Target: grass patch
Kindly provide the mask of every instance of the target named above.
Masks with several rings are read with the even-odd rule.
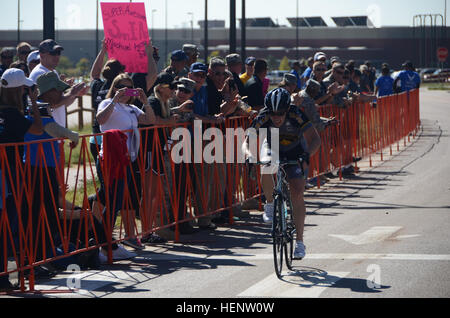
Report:
[[[82,129],[84,130],[79,131],[75,128],[70,129],[79,133],[80,137],[79,143],[76,148],[72,149],[72,153],[70,158],[70,151],[71,151],[69,143],[65,143],[64,147],[65,157],[65,162],[66,168],[69,164],[69,158],[70,160],[70,164],[73,165],[78,165],[79,160],[82,153],[82,140],[81,136],[88,135],[92,134],[92,128],[91,126],[87,126]],[[86,155],[88,155],[92,163],[95,164],[94,160],[90,151],[89,145],[89,138],[86,137]],[[88,158],[86,158],[86,162],[88,162]]]
[[[66,194],[66,200],[72,203],[76,204],[74,205],[82,207],[84,202],[85,194],[86,192],[86,198],[90,196],[91,195],[96,193],[96,189],[95,189],[93,180],[87,180],[86,183],[86,188],[84,188],[84,183],[79,183],[77,186],[77,193],[75,193],[75,189],[73,189],[69,190]],[[96,185],[98,186],[100,185],[99,181],[96,180]],[[74,195],[75,197],[75,203],[74,200]]]

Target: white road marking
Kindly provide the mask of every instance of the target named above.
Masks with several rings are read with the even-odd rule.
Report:
[[[390,237],[395,233],[402,229],[402,227],[394,226],[379,226],[377,227],[373,227],[367,231],[358,235],[336,235],[330,234],[329,236],[341,239],[346,241],[355,245],[362,245],[374,243],[383,241]]]
[[[308,254],[304,260],[328,260],[341,259],[346,260],[351,259],[366,260],[364,259],[387,260],[399,260],[432,261],[450,261],[450,254],[386,254],[378,253],[380,254],[358,253],[324,253],[320,254]],[[218,260],[256,261],[269,260],[273,260],[273,254],[242,255],[222,255],[206,256],[202,257],[197,254],[190,254],[168,255],[161,254],[157,255],[153,255],[149,258],[149,262],[158,261],[170,261],[193,260],[213,261]]]
[[[70,280],[79,280],[80,284],[80,289],[74,289],[66,294],[94,295],[91,293],[103,287],[113,284],[121,285],[125,287],[127,285],[136,284],[150,279],[144,275],[146,273],[118,271],[88,271],[76,274],[65,273],[54,278],[44,284],[36,285],[36,291],[49,291],[68,290],[67,281]]]
[[[350,274],[349,272],[331,272],[327,273],[313,272],[305,272],[301,273],[291,273],[285,276],[283,276],[281,281],[275,274],[273,274],[238,295],[238,297],[269,297],[292,298],[317,298],[328,288],[333,286],[338,281]]]
[[[350,273],[344,272],[332,272],[325,274],[321,273],[295,272],[283,277],[284,282],[279,280],[274,274],[239,295],[241,297],[260,297],[277,295],[277,297],[319,297],[322,292],[336,282]],[[80,279],[80,289],[59,295],[71,295],[75,294],[98,297],[101,293],[105,294],[109,292],[97,290],[112,284],[116,284],[116,290],[122,286],[135,285],[149,280],[153,277],[143,269],[141,272],[111,271],[88,271],[77,274],[64,273],[42,284],[36,285],[36,290],[47,291],[68,290],[67,279]],[[450,261],[450,254],[373,254],[351,253],[324,253],[320,254],[308,254],[302,262],[294,262],[295,267],[309,260],[379,260],[412,261]],[[148,260],[150,266],[155,261],[210,261],[231,260],[252,262],[261,261],[269,261],[273,259],[273,254],[241,255],[217,255],[206,257],[202,257],[197,254],[153,254],[149,257],[137,257]],[[276,286],[267,289],[270,294],[265,295],[263,286]],[[291,285],[288,289],[285,285]],[[308,279],[304,280],[306,274]]]

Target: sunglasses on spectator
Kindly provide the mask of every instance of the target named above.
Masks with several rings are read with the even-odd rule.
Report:
[[[340,75],[344,75],[344,71],[336,71],[336,74]]]
[[[1,55],[1,58],[6,59],[13,59],[14,57],[13,56],[5,55]]]
[[[179,91],[185,94],[189,94],[192,92],[184,88],[178,88]]]
[[[61,51],[59,50],[51,52],[48,53],[52,56],[60,56],[61,55]]]
[[[215,72],[215,74],[214,72],[215,76],[225,76],[228,74],[225,72]]]
[[[162,84],[161,87],[164,88],[168,88],[172,90],[174,90],[178,87],[174,84]]]
[[[115,88],[119,90],[122,89],[126,88],[131,89],[135,88],[134,87],[129,85],[118,84],[120,85],[116,85]]]
[[[313,71],[318,72],[325,72],[328,70],[324,68],[318,68]]]
[[[26,55],[31,53],[31,51],[19,51],[19,53],[18,51],[19,55]]]

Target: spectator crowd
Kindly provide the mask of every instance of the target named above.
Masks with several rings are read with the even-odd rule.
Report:
[[[91,83],[76,83],[56,70],[64,48],[53,39],[42,41],[36,51],[27,43],[20,43],[16,49],[6,48],[1,50],[0,73],[0,143],[7,144],[62,138],[69,138],[71,147],[76,147],[79,141],[79,134],[67,128],[66,115],[67,109],[77,98],[90,93],[95,116],[90,141],[90,150],[97,167],[98,189],[88,198],[93,216],[93,227],[78,226],[89,231],[86,235],[71,234],[71,243],[75,246],[92,246],[114,240],[112,229],[120,211],[127,238],[122,244],[112,244],[112,260],[128,259],[137,255],[122,245],[138,250],[145,244],[163,243],[174,236],[173,227],[153,232],[153,228],[178,221],[180,233],[188,235],[203,230],[214,231],[218,224],[228,223],[230,211],[236,219],[247,216],[238,206],[214,216],[207,215],[207,211],[214,211],[233,204],[236,200],[228,195],[227,186],[237,183],[233,175],[226,174],[226,164],[174,164],[174,177],[166,177],[171,168],[169,156],[171,146],[169,128],[201,120],[203,132],[210,127],[222,129],[227,118],[244,116],[252,120],[264,107],[265,96],[270,91],[267,60],[254,57],[243,58],[237,53],[212,58],[206,63],[200,61],[198,48],[192,44],[185,44],[182,48],[171,53],[169,66],[158,72],[159,51],[150,43],[146,48],[148,63],[147,73],[128,74],[119,60],[106,59],[107,49],[104,43],[91,69]],[[345,109],[358,102],[377,104],[378,98],[420,87],[420,78],[409,60],[402,65],[403,70],[393,77],[391,67],[383,63],[379,77],[370,60],[359,66],[353,61],[344,61],[335,56],[329,57],[323,52],[318,52],[303,65],[298,61],[292,62],[292,70],[286,74],[278,86],[286,89],[292,95],[292,103],[303,111],[319,132],[325,130],[331,124],[338,124],[334,119],[320,117],[320,107],[331,104]],[[2,170],[0,207],[7,217],[14,238],[18,238],[20,225],[31,224],[31,231],[35,236],[40,230],[38,225],[42,220],[42,209],[46,211],[48,230],[38,237],[35,261],[59,255],[52,247],[62,245],[62,238],[58,237],[59,211],[63,208],[80,213],[81,208],[63,200],[61,176],[58,165],[63,154],[59,153],[61,141],[44,141],[41,147],[34,143],[21,147],[5,146],[6,159],[11,172]],[[29,207],[25,204],[18,209],[13,194],[18,185],[19,172],[16,168],[26,163],[30,164],[36,187],[31,203],[30,223],[26,219]],[[171,208],[167,216],[162,213],[163,201],[170,202],[166,187],[171,188],[175,179],[177,184],[185,185],[190,175],[195,192],[189,196],[181,186],[176,209]],[[107,248],[79,254],[76,261],[86,268],[95,268],[107,260]],[[0,273],[6,271],[5,264],[18,240],[11,242],[1,229]],[[36,267],[36,277],[48,277],[55,274],[55,263]],[[182,220],[187,215],[188,197],[193,204],[197,222]],[[131,206],[126,213],[122,211],[124,194],[127,188],[130,193]],[[0,276],[0,290],[13,288],[7,276]],[[137,236],[135,218],[142,221],[143,234]],[[343,167],[343,174],[351,174],[358,171],[352,166]],[[336,172],[320,177],[322,183],[336,176]],[[219,180],[220,186],[215,188],[213,175]],[[318,180],[310,180],[306,187],[312,187]],[[168,185],[161,185],[164,177]],[[87,237],[87,242],[76,242]]]

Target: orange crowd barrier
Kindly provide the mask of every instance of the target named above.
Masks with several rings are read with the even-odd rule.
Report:
[[[224,163],[195,163],[195,154],[182,154],[193,159],[192,163],[174,163],[170,153],[177,144],[169,139],[176,128],[191,126],[185,125],[140,129],[141,143],[139,154],[136,161],[122,167],[124,180],[114,180],[110,174],[111,162],[100,161],[97,165],[91,154],[90,138],[104,135],[83,136],[80,140],[77,153],[61,140],[51,140],[29,143],[0,145],[1,191],[0,247],[1,251],[0,277],[18,271],[21,291],[35,290],[34,267],[50,262],[60,264],[73,261],[82,254],[101,247],[108,251],[108,259],[112,262],[112,245],[131,237],[144,236],[162,229],[172,229],[175,242],[180,240],[180,226],[186,222],[206,220],[216,214],[228,211],[230,224],[233,224],[233,209],[248,200],[260,198],[261,190],[259,171],[250,169],[245,163]],[[371,103],[357,103],[345,109],[334,106],[319,107],[321,117],[336,117],[341,123],[321,132],[322,144],[321,149],[311,160],[310,177],[318,176],[353,163],[353,157],[372,157],[380,153],[382,161],[384,148],[399,146],[402,141],[406,144],[411,137],[415,138],[420,126],[419,91],[415,90],[407,93],[380,98],[375,108]],[[224,124],[217,126],[225,135],[228,128],[247,130],[250,124],[247,117],[228,118]],[[197,141],[192,135],[182,141],[198,147],[202,153],[208,143]],[[235,161],[240,146],[238,136],[233,136]],[[14,268],[8,269],[8,259],[15,262]],[[37,149],[32,160],[31,144]],[[100,143],[93,146],[99,152]],[[111,146],[104,144],[104,152]]]

